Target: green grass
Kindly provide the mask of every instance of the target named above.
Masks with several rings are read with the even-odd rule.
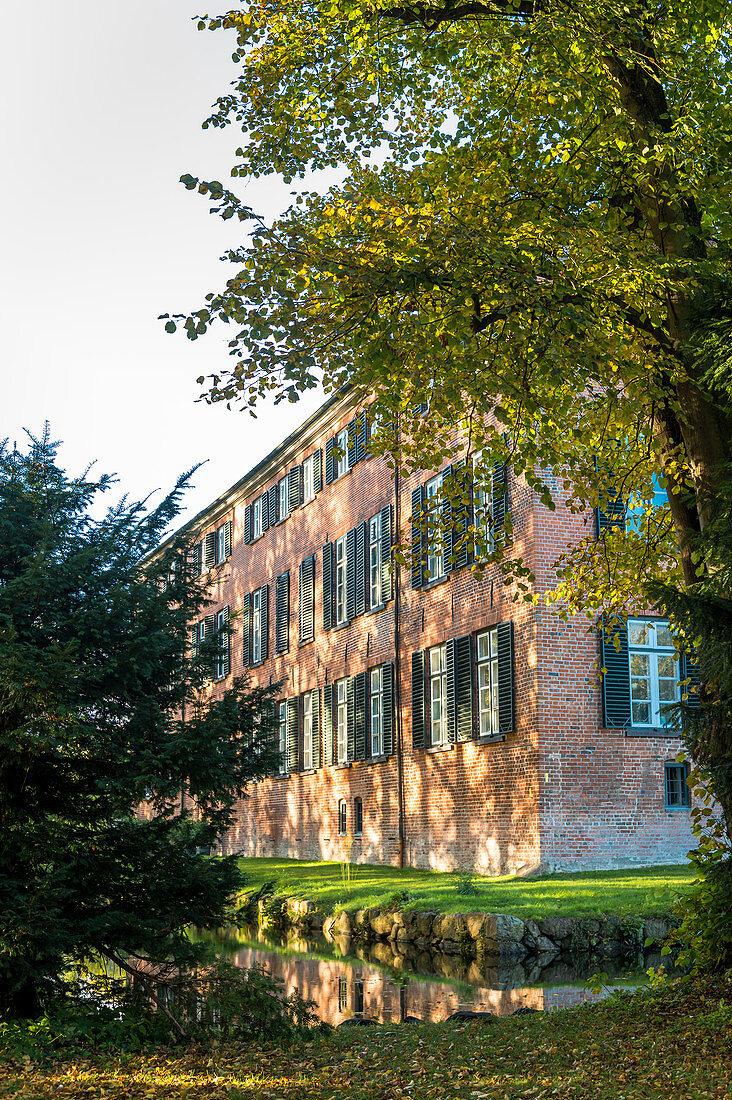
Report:
[[[387,905],[395,893],[406,891],[409,895],[407,907],[442,912],[500,912],[525,918],[541,919],[550,916],[590,917],[599,914],[632,917],[650,916],[668,913],[678,895],[690,886],[695,876],[688,865],[551,875],[531,880],[509,877],[476,877],[477,896],[461,896],[456,891],[458,875],[361,864],[353,865],[349,890],[344,885],[341,863],[333,862],[313,862],[284,859],[262,859],[242,858],[240,862],[252,889],[274,880],[278,893],[312,899],[324,913],[340,908],[353,909]]]
[[[386,1025],[361,1029],[344,1028],[283,1050],[268,1042],[151,1050],[128,1055],[82,1049],[60,1055],[59,1060],[44,1064],[16,1061],[0,1069],[1,1100],[97,1100],[347,1100],[550,1100],[728,1100],[732,1092],[732,974],[713,977],[682,979],[655,990],[618,996],[602,1003],[545,1014],[506,1018],[487,1024]]]

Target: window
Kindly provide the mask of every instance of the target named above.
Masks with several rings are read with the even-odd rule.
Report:
[[[477,532],[482,541],[485,552],[492,554],[495,548],[493,523],[491,521],[491,510],[493,494],[493,478],[492,471],[482,470],[480,480],[476,479],[474,486],[474,524]],[[479,453],[474,456],[474,466],[480,466],[483,455]]]
[[[278,484],[279,504],[279,514],[280,520],[285,519],[289,514],[289,480],[287,476],[280,480]]]
[[[370,730],[371,756],[381,756],[384,752],[384,730],[383,717],[384,713],[383,700],[383,665],[370,671]]]
[[[348,998],[348,982],[346,978],[341,977],[339,980],[339,1011],[341,1014],[345,1014],[349,1011]]]
[[[227,523],[217,529],[216,536],[216,560],[217,564],[222,562],[227,558],[230,551],[227,542],[230,544],[230,525],[229,528],[229,538],[227,541]]]
[[[363,829],[363,805],[362,800],[359,796],[354,799],[354,835],[362,835]]]
[[[227,630],[229,614],[228,607],[219,611],[216,616],[216,628],[218,633],[219,645],[215,663],[215,679],[223,679],[230,672],[229,653],[229,645],[230,639]]]
[[[373,609],[380,606],[382,601],[382,516],[379,512],[376,516],[372,517],[369,523],[369,555],[368,559],[369,579],[369,607]]]
[[[313,769],[313,692],[308,692],[303,697],[303,770],[308,771]]]
[[[262,626],[261,603],[261,589],[256,589],[252,595],[252,664],[257,664],[261,662],[262,658]]]
[[[427,519],[428,526],[425,532],[427,552],[426,556],[428,581],[439,579],[445,576],[444,557],[440,527],[440,492],[443,482],[443,473],[426,483]]]
[[[347,726],[348,717],[347,696],[347,682],[345,678],[338,681],[336,685],[337,713],[336,717],[337,741],[336,761],[340,764],[347,762],[348,749]]]
[[[285,701],[278,704],[278,750],[280,754],[280,761],[278,767],[279,774],[287,774],[287,705]]]
[[[666,810],[682,810],[689,809],[691,802],[689,788],[687,784],[688,772],[688,765],[684,763],[669,762],[664,765],[665,805]]]
[[[349,471],[349,466],[348,452],[349,444],[349,434],[348,429],[344,429],[343,431],[339,432],[336,438],[336,442],[340,453],[337,460],[336,477],[340,477]]]
[[[345,800],[340,800],[338,804],[338,832],[340,836],[345,836],[347,831],[347,804]]]
[[[628,624],[628,637],[630,672],[631,726],[636,727],[664,728],[672,722],[672,717],[668,712],[669,706],[679,700],[679,668],[672,635],[667,622],[635,619],[629,619]]]
[[[304,460],[302,468],[303,474],[303,503],[306,503],[314,499],[316,494],[315,487],[315,453]]]
[[[498,629],[494,628],[479,635],[476,640],[479,711],[479,737],[499,734],[498,652]]]
[[[336,625],[341,625],[347,622],[347,556],[346,535],[336,540],[335,547],[335,603]]]
[[[668,498],[666,489],[661,486],[659,475],[653,474],[651,485],[652,493],[646,496],[632,495],[629,500],[626,515],[626,526],[628,530],[642,531],[652,511],[668,505]]]
[[[301,645],[314,640],[314,612],[315,590],[315,556],[310,556],[301,563],[299,571],[299,639]]]
[[[262,498],[260,497],[253,503],[252,520],[252,539],[256,539],[263,534]]]
[[[441,745],[447,743],[447,686],[446,663],[446,644],[429,650],[429,691],[430,705],[429,740],[431,746]]]

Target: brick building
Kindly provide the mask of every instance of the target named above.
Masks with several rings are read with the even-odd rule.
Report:
[[[605,683],[597,679],[603,639],[583,621],[563,622],[544,606],[514,601],[496,566],[476,577],[458,537],[453,554],[413,523],[452,468],[395,480],[385,461],[368,456],[368,430],[347,396],[337,395],[188,525],[212,599],[210,614],[193,629],[203,635],[237,609],[229,654],[215,670],[214,687],[248,668],[254,683],[284,683],[278,714],[282,772],[252,786],[222,847],[247,854],[383,862],[438,869],[472,868],[487,873],[522,871],[543,863],[554,870],[680,862],[691,844],[685,766],[675,764],[679,738],[663,728],[662,703],[678,696],[681,671],[664,624],[647,616],[630,621],[619,648],[604,646]],[[596,517],[572,515],[553,484],[557,508],[550,513],[523,479],[495,466],[489,491],[472,493],[475,523],[492,516],[491,532],[500,531],[509,510],[513,543],[535,575],[539,594],[553,587],[552,564],[571,540],[585,534]],[[400,537],[416,551],[411,570],[392,566],[391,547]]]

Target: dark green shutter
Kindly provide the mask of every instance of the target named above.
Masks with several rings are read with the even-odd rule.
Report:
[[[315,560],[313,555],[301,562],[299,574],[299,610],[300,642],[304,643],[313,640],[314,636],[314,582]]]
[[[260,613],[261,635],[261,653],[262,661],[267,660],[269,653],[269,585],[267,584],[260,589]]]
[[[322,579],[322,597],[323,625],[325,630],[330,630],[333,625],[333,544],[329,542],[323,546],[322,557],[323,562]]]
[[[472,522],[472,494],[471,469],[463,459],[453,467],[453,495],[451,504],[452,510],[452,546],[453,568],[459,569],[468,565],[470,557],[467,533]]]
[[[204,559],[203,568],[206,572],[216,564],[216,532],[212,531],[205,536],[204,545]]]
[[[355,616],[364,614],[366,607],[367,572],[368,553],[367,549],[368,529],[366,522],[361,522],[356,529],[355,552]]]
[[[323,761],[326,766],[332,765],[334,760],[334,740],[333,717],[333,684],[325,684],[323,691]]]
[[[353,463],[348,462],[351,466],[365,458],[366,454],[367,440],[367,415],[364,409],[356,419],[354,425],[354,439],[353,452],[354,456]]]
[[[231,520],[227,520],[224,525],[224,555],[226,559],[231,555],[232,535],[232,524]]]
[[[267,531],[270,525],[269,508],[269,493],[265,492],[261,498],[262,532]]]
[[[354,737],[354,759],[359,760],[364,760],[366,756],[366,685],[367,673],[363,670],[354,677],[355,732]]]
[[[221,642],[223,657],[224,675],[228,676],[231,670],[231,638],[228,632],[228,628],[230,613],[230,609],[228,605],[223,608],[223,619],[225,626],[222,632]]]
[[[335,438],[331,437],[326,441],[325,456],[325,478],[326,484],[331,484],[335,479],[335,464],[333,451],[335,446]]]
[[[289,648],[289,583],[290,579],[289,571],[278,576],[276,580],[275,605],[275,644],[277,653],[286,652]]]
[[[268,507],[269,513],[269,521],[271,526],[274,526],[277,522],[279,518],[278,512],[279,504],[279,499],[278,484],[276,483],[269,489],[269,503]]]
[[[394,667],[392,663],[383,664],[383,721],[384,755],[391,755],[394,750]]]
[[[195,578],[201,575],[202,569],[202,544],[199,542],[192,547],[189,556],[191,575]]]
[[[601,663],[603,671],[602,680],[603,728],[628,728],[631,724],[630,675],[627,625],[615,623],[610,629],[609,635],[605,632],[603,619],[600,629]],[[619,649],[615,648],[614,639],[618,641]]]
[[[425,745],[425,676],[424,672],[425,656],[424,652],[414,652],[412,656],[412,740],[414,749],[423,749]]]
[[[356,611],[356,557],[355,553],[356,541],[356,529],[352,528],[347,532],[346,539],[346,616],[348,621],[352,621],[355,617]]]
[[[448,742],[453,744],[456,740],[457,710],[456,679],[455,639],[446,641],[446,689]]]
[[[626,505],[621,493],[616,493],[613,486],[609,485],[604,506],[599,506],[595,509],[596,527],[596,534],[599,539],[603,531],[612,530],[626,531]]]
[[[688,696],[685,702],[688,707],[699,708],[700,704],[700,695],[699,691],[701,683],[700,665],[698,655],[687,650],[682,655],[682,679],[690,681],[682,689],[682,693]]]
[[[355,731],[356,727],[355,718],[355,692],[354,677],[349,677],[346,682],[347,722],[347,760],[350,764],[355,758]]]
[[[497,624],[498,655],[498,677],[499,733],[504,734],[514,731],[515,725],[514,682],[514,630],[513,621]]]
[[[424,583],[424,540],[422,528],[424,493],[424,487],[420,486],[412,491],[411,543],[411,570],[412,588],[420,588]]]
[[[287,768],[289,774],[297,772],[300,766],[299,721],[299,698],[287,699],[286,726]]]
[[[251,613],[252,597],[250,592],[243,597],[242,604],[242,663],[245,668],[250,667],[251,661]]]
[[[289,513],[300,506],[302,497],[301,489],[302,477],[302,471],[299,465],[290,469],[288,473],[288,501]]]
[[[246,545],[252,542],[252,528],[253,524],[252,519],[252,512],[253,508],[252,503],[246,506],[244,513],[244,525],[243,540]]]
[[[466,635],[447,643],[446,650],[448,725],[448,740],[452,743],[471,739],[473,735],[473,695],[472,672],[472,639],[470,635]]]
[[[312,691],[312,750],[313,768],[317,770],[321,765],[320,732],[320,692],[318,688]]]
[[[392,597],[391,555],[392,541],[391,506],[388,505],[381,509],[381,578],[382,602],[386,604]]]
[[[357,457],[357,432],[358,430],[356,417],[349,422],[347,428],[348,434],[347,439],[348,467],[351,470],[358,460]]]
[[[314,490],[316,494],[321,493],[323,485],[322,470],[322,449],[317,449],[313,454],[313,478]]]
[[[496,545],[500,544],[505,530],[508,507],[508,469],[505,463],[498,462],[493,464],[492,471],[492,499],[491,510],[492,532]]]

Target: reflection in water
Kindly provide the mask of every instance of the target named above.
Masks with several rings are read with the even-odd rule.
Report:
[[[320,1018],[335,1025],[360,1014],[385,1022],[400,1022],[408,1017],[439,1022],[461,1008],[507,1015],[522,1007],[548,1011],[598,999],[585,985],[586,977],[609,965],[588,960],[573,968],[562,962],[551,962],[543,968],[535,962],[528,971],[522,966],[504,967],[480,966],[477,962],[422,952],[401,960],[374,958],[385,945],[372,944],[371,952],[345,940],[334,953],[325,942],[290,941],[277,944],[263,940],[261,932],[231,933],[216,942],[240,967],[264,966],[283,981],[288,992],[296,987],[305,998],[315,1001]],[[633,987],[644,978],[640,967],[631,972],[618,966],[614,987]]]

